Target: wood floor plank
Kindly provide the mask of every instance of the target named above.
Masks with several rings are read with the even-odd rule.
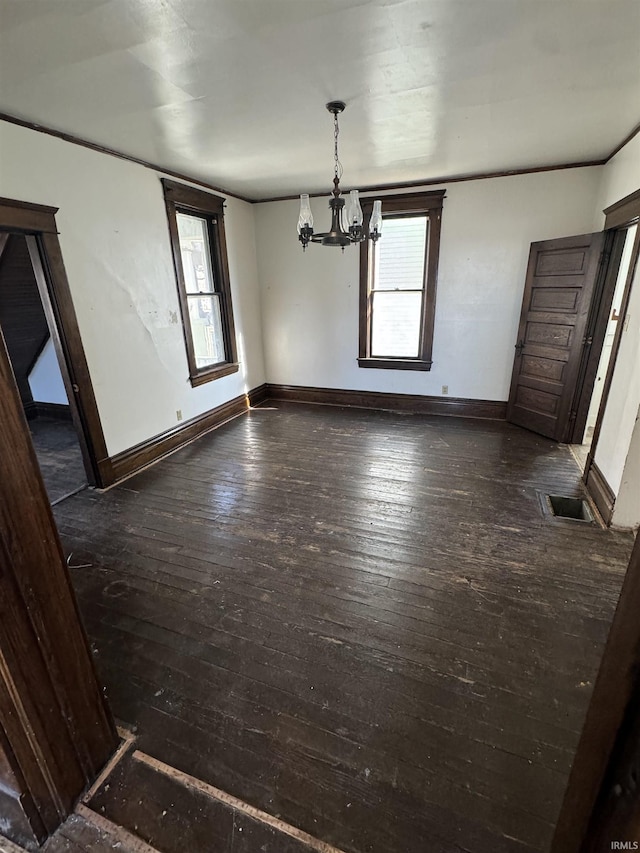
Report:
[[[632,544],[631,538],[596,526],[556,521],[543,513],[540,494],[581,495],[580,473],[568,448],[503,423],[281,404],[233,421],[107,493],[84,492],[57,505],[55,512],[87,629],[116,715],[136,727],[144,751],[350,853],[546,853],[572,758]]]

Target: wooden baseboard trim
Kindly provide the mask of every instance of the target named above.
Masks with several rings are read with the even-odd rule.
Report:
[[[23,400],[22,404],[24,413],[27,420],[32,420],[36,418],[38,413],[37,414],[36,406],[35,402],[31,401],[24,402]]]
[[[207,412],[122,452],[101,461],[102,487],[109,487],[136,473],[231,419],[269,400],[278,400],[407,412],[422,414],[432,414],[491,419],[504,419],[506,412],[506,402],[474,400],[344,390],[281,385],[264,383],[255,388]]]
[[[608,527],[611,523],[616,497],[599,468],[593,459],[589,457],[585,471],[584,481],[588,492],[595,504],[603,520]]]
[[[62,420],[72,422],[72,416],[69,404],[46,403],[42,402],[35,402],[35,408],[38,416],[44,416],[59,420]]]
[[[247,411],[251,392],[241,395],[215,408],[113,456],[109,460],[110,466],[105,466],[106,486],[112,485],[137,472],[235,417]]]
[[[281,385],[268,383],[267,388],[267,399],[349,407],[408,412],[416,414],[440,415],[498,420],[504,420],[506,416],[506,402],[447,397],[439,397],[350,390]]]
[[[264,383],[248,392],[249,406],[254,408],[269,399],[269,387],[267,383]]]

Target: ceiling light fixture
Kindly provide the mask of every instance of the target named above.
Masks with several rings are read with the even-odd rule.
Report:
[[[339,133],[338,116],[345,108],[345,103],[341,101],[333,101],[326,104],[326,108],[334,117],[334,187],[329,203],[332,217],[330,231],[316,234],[313,230],[313,221],[308,194],[300,194],[300,211],[297,229],[299,238],[304,251],[310,242],[330,246],[340,246],[344,252],[345,246],[361,242],[366,238],[363,226],[363,213],[360,204],[358,190],[351,190],[346,213],[346,228],[345,230],[344,213],[345,201],[342,195],[339,182],[342,175],[342,167],[338,154],[338,139]],[[375,200],[369,224],[369,238],[375,242],[381,235],[382,222],[381,201]]]

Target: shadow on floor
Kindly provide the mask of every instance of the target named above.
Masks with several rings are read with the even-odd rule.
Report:
[[[47,492],[52,505],[65,497],[76,492],[87,485],[87,479],[77,435],[72,422],[41,416],[29,421],[30,432]]]

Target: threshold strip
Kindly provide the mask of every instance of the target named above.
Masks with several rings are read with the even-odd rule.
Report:
[[[80,802],[86,804],[94,795],[109,775],[113,772],[116,767],[135,743],[136,737],[130,730],[123,727],[117,726],[117,731],[121,741],[115,752],[107,762],[94,782],[81,799]]]
[[[79,803],[73,813],[80,816],[88,822],[117,841],[112,846],[114,849],[125,844],[128,853],[161,853],[156,848],[151,846],[128,830],[89,808],[86,804]]]
[[[267,825],[301,842],[317,853],[344,853],[344,851],[316,838],[305,832],[217,788],[144,753],[137,749],[133,754],[133,758],[143,763],[188,787],[203,793],[262,823]]]

